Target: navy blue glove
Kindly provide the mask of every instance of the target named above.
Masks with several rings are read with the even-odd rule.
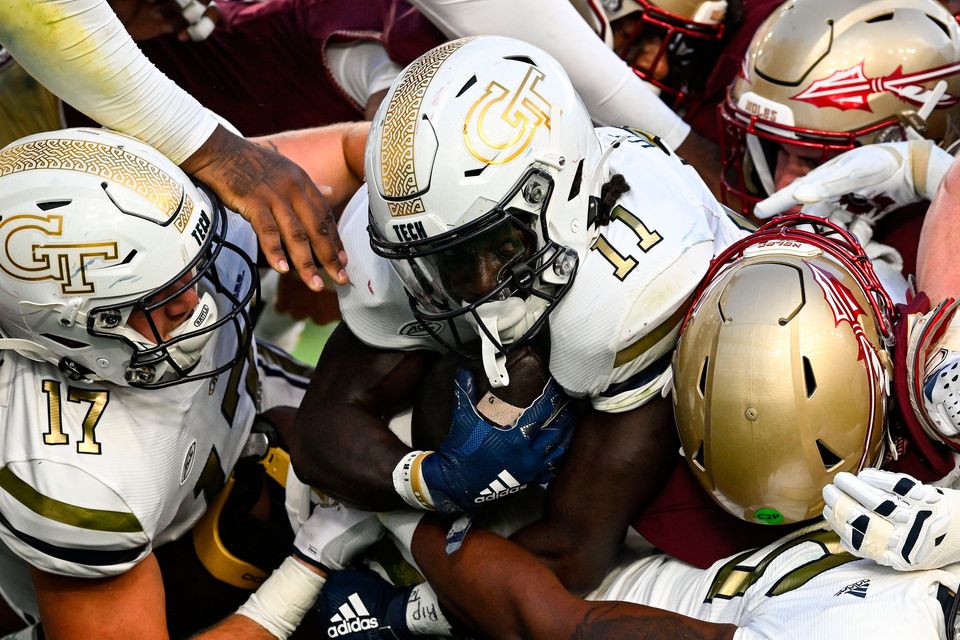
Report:
[[[436,510],[447,513],[473,510],[486,503],[517,492],[529,484],[547,482],[553,477],[556,465],[565,452],[575,424],[575,415],[569,399],[551,377],[539,397],[510,425],[498,426],[483,418],[477,411],[477,391],[473,371],[461,366],[456,375],[456,403],[450,435],[438,450],[424,458],[420,469]]]
[[[405,622],[406,606],[413,587],[401,589],[391,584],[372,571],[364,569],[337,571],[330,573],[314,609],[314,613],[326,627],[326,636],[340,640],[376,640],[387,639],[404,640],[413,637]]]

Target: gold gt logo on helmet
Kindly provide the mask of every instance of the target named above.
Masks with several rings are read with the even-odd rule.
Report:
[[[36,241],[41,238],[53,239],[62,236],[63,217],[59,215],[24,215],[13,216],[0,222],[0,236],[3,240],[3,249],[0,253],[0,269],[15,279],[29,281],[40,281],[53,280],[59,282],[63,295],[95,294],[95,285],[87,280],[86,269],[93,260],[114,261],[119,260],[119,250],[116,241],[81,243],[63,243]],[[19,234],[34,234],[34,239],[25,241]],[[17,252],[13,247],[21,247]]]
[[[485,164],[495,165],[508,163],[522,153],[529,145],[538,128],[542,125],[550,129],[552,104],[537,92],[537,86],[544,78],[544,74],[538,69],[530,67],[518,88],[512,91],[495,81],[490,82],[482,95],[468,110],[464,127],[464,142],[471,155]]]

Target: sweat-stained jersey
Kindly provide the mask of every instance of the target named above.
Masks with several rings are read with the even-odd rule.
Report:
[[[601,128],[596,131],[605,150],[610,148],[608,175],[623,174],[630,188],[611,210],[611,221],[603,227],[579,266],[572,287],[550,315],[551,373],[567,392],[578,397],[590,397],[596,409],[613,412],[635,409],[659,393],[668,376],[669,358],[692,294],[716,254],[747,233],[735,225],[693,169],[657,141],[623,129]],[[366,189],[361,189],[348,205],[339,227],[350,260],[347,269],[352,284],[338,289],[343,319],[358,338],[373,346],[390,349],[440,348],[410,312],[406,291],[387,260],[372,254],[366,229],[368,205]],[[475,331],[462,319],[457,326],[462,335],[475,335]]]
[[[273,351],[252,345],[243,362],[220,376],[159,389],[138,389],[103,383],[73,382],[53,365],[34,361],[7,350],[0,357],[0,592],[17,610],[31,612],[32,584],[21,579],[28,563],[45,572],[75,577],[109,577],[128,571],[156,547],[179,537],[193,526],[221,487],[237,460],[258,410],[281,404],[297,405],[308,380],[294,379],[278,370]],[[232,252],[221,252],[216,264],[221,282],[235,282],[238,288],[250,287],[249,274]],[[257,244],[251,228],[232,213],[227,239],[253,255]],[[200,367],[216,353],[236,351],[235,332],[217,331],[204,351]]]
[[[766,547],[721,560],[705,571],[659,553],[613,571],[588,599],[624,601],[656,607],[710,622],[737,624],[734,640],[819,640],[830,638],[873,640],[884,639],[938,640],[953,636],[953,620],[944,623],[960,584],[960,564],[937,570],[901,572],[844,553],[837,536],[821,522],[783,537]],[[945,634],[945,624],[949,624],[950,635]]]

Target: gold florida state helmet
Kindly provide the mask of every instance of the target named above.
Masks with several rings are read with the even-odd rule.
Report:
[[[713,263],[684,322],[673,361],[675,417],[685,457],[694,475],[719,505],[732,514],[751,523],[778,524],[800,522],[818,515],[822,509],[821,489],[840,471],[856,472],[880,462],[883,448],[885,412],[891,378],[890,361],[885,346],[892,334],[893,303],[880,284],[865,253],[852,235],[827,220],[805,215],[779,217],[727,249]],[[819,234],[802,228],[812,224]]]
[[[960,29],[955,18],[937,0],[788,0],[759,27],[747,52],[739,75],[732,85],[721,111],[723,123],[722,142],[722,200],[748,214],[756,202],[772,192],[777,150],[780,144],[798,145],[820,153],[820,163],[841,152],[867,143],[907,140],[908,128],[945,146],[957,138],[960,97]],[[935,91],[942,80],[947,85],[942,95]]]
[[[727,0],[578,0],[590,4],[599,1],[615,34],[619,31],[622,35],[608,41],[618,55],[630,65],[638,76],[661,91],[662,96],[676,107],[681,104],[700,88],[702,76],[707,70],[696,63],[709,62],[714,58],[704,51],[704,46],[713,43],[718,45],[723,37]],[[639,61],[640,50],[650,41],[659,44]],[[662,78],[658,69],[670,69]]]

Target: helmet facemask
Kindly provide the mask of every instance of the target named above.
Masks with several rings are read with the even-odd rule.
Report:
[[[631,12],[625,6],[609,13],[614,37],[614,49],[618,56],[625,60],[639,77],[649,84],[674,109],[685,109],[702,91],[710,63],[718,52],[724,28],[722,18],[726,9],[725,2],[705,2],[695,17],[687,17],[669,9],[667,3],[644,0],[631,1],[621,5],[635,4],[638,8]]]
[[[125,344],[132,353],[123,377],[130,386],[145,388],[160,388],[215,376],[232,368],[246,357],[252,337],[252,322],[246,307],[254,297],[259,295],[259,278],[255,264],[244,251],[226,239],[227,217],[223,206],[215,196],[207,192],[208,199],[213,203],[210,229],[199,251],[192,262],[166,284],[136,298],[119,303],[94,307],[87,315],[86,326],[89,334],[96,337],[117,340]],[[188,317],[164,336],[153,314],[193,289],[199,299]],[[246,273],[236,283],[239,290],[232,289],[222,282],[215,263],[224,252],[236,254],[245,266]],[[229,342],[237,347],[231,353],[216,354],[206,346],[219,331],[229,331],[233,334]],[[141,314],[149,330],[144,334],[129,326],[128,321],[133,313]]]
[[[534,165],[527,170],[502,199],[480,216],[468,212],[471,222],[447,232],[420,240],[397,242],[383,238],[373,223],[368,227],[374,252],[391,260],[408,293],[412,312],[439,342],[465,356],[471,356],[455,325],[457,318],[465,318],[480,334],[483,351],[489,350],[502,366],[508,351],[527,342],[540,330],[550,313],[572,284],[578,264],[577,254],[549,239],[546,222],[554,185],[551,174]],[[438,321],[450,325],[454,341],[445,340],[435,328]],[[489,201],[479,200],[474,206],[485,206]]]

